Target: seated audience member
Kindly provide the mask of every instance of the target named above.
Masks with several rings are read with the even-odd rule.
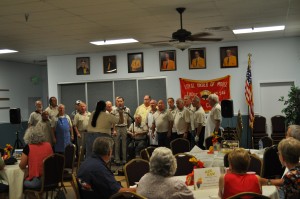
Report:
[[[144,175],[139,181],[137,189],[137,193],[149,199],[167,199],[165,198],[172,199],[178,198],[185,199],[193,199],[194,197],[192,191],[186,186],[184,182],[172,177],[175,173],[177,168],[177,164],[176,159],[173,154],[171,150],[165,147],[160,147],[155,149],[150,159],[150,172]]]
[[[291,138],[284,139],[279,143],[278,148],[278,152],[279,158],[283,166],[287,166],[285,167],[289,170],[288,171],[283,177],[283,183],[281,187],[280,185],[279,192],[283,191],[281,192],[284,194],[280,194],[280,198],[283,199],[299,199],[300,197],[300,165],[299,161],[300,153],[300,141],[295,139],[296,138],[289,137]]]
[[[248,174],[246,173],[250,163],[250,157],[249,152],[241,148],[237,148],[230,152],[228,156],[229,164],[229,172],[225,174],[220,176],[219,183],[219,196],[223,199],[225,199],[242,192],[254,192],[262,195],[261,185],[263,180],[257,175],[253,174]]]
[[[41,180],[40,178],[42,174],[43,168],[43,160],[54,153],[51,146],[49,142],[46,142],[45,134],[43,133],[41,128],[37,127],[30,127],[32,128],[28,128],[24,137],[24,141],[28,144],[24,147],[19,166],[21,169],[25,169],[28,165],[28,175],[25,179],[24,183],[24,187],[31,188],[37,188],[41,186]]]
[[[113,142],[112,138],[106,137],[99,137],[94,140],[93,146],[93,151],[92,155],[85,160],[81,165],[78,172],[78,177],[80,181],[86,183],[86,187],[90,187],[90,191],[93,192],[94,198],[109,199],[111,195],[112,195],[118,192],[129,191],[135,191],[135,188],[122,188],[119,182],[116,181],[114,175],[107,166],[107,164],[111,159],[112,154],[113,150]]]
[[[300,140],[300,126],[298,125],[289,125],[286,133],[286,138],[290,138],[291,137],[297,139],[299,142]],[[289,171],[288,168],[286,168],[283,175],[281,179],[266,179],[264,178],[265,183],[270,185],[281,186],[283,183],[283,178],[288,171]],[[280,194],[282,194],[282,191],[279,191]]]
[[[142,119],[141,115],[137,114],[136,116],[135,114],[135,122],[132,124],[130,126],[127,132],[130,136],[131,137],[131,141],[128,146],[128,150],[130,155],[132,158],[141,156],[140,155],[140,151],[143,149],[147,147],[147,127],[145,123],[142,123]]]

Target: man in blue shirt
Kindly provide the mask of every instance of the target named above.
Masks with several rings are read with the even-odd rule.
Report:
[[[107,166],[107,164],[110,160],[112,155],[113,147],[113,140],[108,137],[98,137],[93,144],[93,152],[92,156],[87,158],[81,165],[78,172],[78,176],[79,180],[83,186],[83,188],[89,191],[93,192],[94,198],[109,199],[110,196],[118,192],[127,191],[131,191],[135,192],[137,190],[134,188],[122,188],[119,182],[116,181],[114,175]]]

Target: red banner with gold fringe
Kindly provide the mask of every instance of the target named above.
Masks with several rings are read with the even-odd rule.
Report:
[[[194,80],[179,78],[180,81],[181,97],[184,98],[184,96],[189,95],[192,99],[195,95],[201,98],[201,104],[206,113],[207,112],[211,110],[211,106],[209,104],[207,100],[208,96],[213,93],[217,94],[219,96],[219,100],[220,102],[224,99],[230,99],[230,75],[227,75],[227,76],[215,79],[209,80]]]

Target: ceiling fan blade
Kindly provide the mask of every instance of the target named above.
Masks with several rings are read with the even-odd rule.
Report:
[[[191,37],[203,37],[213,35],[211,33],[205,32],[200,32],[198,33],[192,34]]]
[[[165,41],[160,41],[146,42],[141,42],[144,44],[150,44],[163,43],[167,43],[171,40],[163,40]]]
[[[222,38],[190,38],[186,40],[195,41],[221,41],[224,39]]]

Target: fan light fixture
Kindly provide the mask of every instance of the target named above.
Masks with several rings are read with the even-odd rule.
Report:
[[[18,51],[7,49],[0,49],[0,54],[13,53],[19,52]]]
[[[173,41],[171,45],[174,47],[183,51],[188,48],[192,45],[190,42],[186,41],[185,42],[175,41],[174,43]]]
[[[120,44],[129,43],[133,43],[138,42],[138,41],[132,38],[127,38],[129,39],[123,39],[111,40],[95,41],[90,42],[91,44],[98,45],[107,45]]]
[[[238,34],[253,33],[261,32],[276,31],[284,30],[285,28],[285,26],[283,25],[279,26],[278,26],[262,27],[254,28],[240,29],[233,30],[234,34]]]

